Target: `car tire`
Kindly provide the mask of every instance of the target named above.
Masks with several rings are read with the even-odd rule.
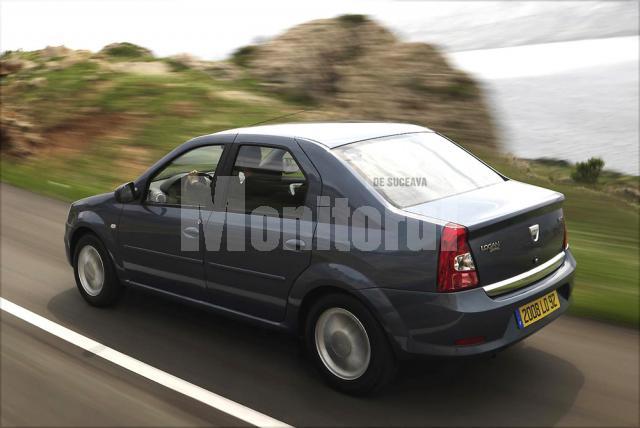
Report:
[[[122,294],[122,286],[116,275],[114,266],[104,246],[98,237],[92,234],[87,234],[80,238],[75,248],[73,262],[75,280],[79,291],[83,298],[92,306],[103,307],[114,304]]]
[[[311,306],[306,319],[305,332],[306,348],[314,363],[329,385],[338,390],[353,395],[364,395],[378,390],[393,379],[397,370],[397,362],[385,331],[365,305],[350,295],[336,293],[323,296]]]

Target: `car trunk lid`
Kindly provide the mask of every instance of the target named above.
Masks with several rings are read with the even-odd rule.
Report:
[[[563,221],[562,203],[565,197],[557,192],[511,180],[501,183],[444,198],[404,209],[415,214],[439,219],[445,222],[453,222],[467,227],[470,247],[477,269],[480,286],[486,286],[521,274],[536,268],[555,257],[562,250],[563,240]]]

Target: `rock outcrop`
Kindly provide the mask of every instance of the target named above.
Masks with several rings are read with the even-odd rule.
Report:
[[[333,112],[333,116],[345,119],[388,120],[419,123],[448,135],[466,145],[495,145],[495,136],[491,118],[480,87],[465,73],[452,67],[435,47],[422,43],[405,43],[399,40],[389,31],[370,19],[357,15],[347,15],[339,18],[312,21],[298,26],[263,44],[253,46],[243,52],[242,64],[269,90],[303,103],[316,103],[319,107]]]
[[[43,139],[36,126],[21,114],[3,108],[2,115],[0,119],[0,152],[15,157],[24,157],[32,154],[43,141]]]

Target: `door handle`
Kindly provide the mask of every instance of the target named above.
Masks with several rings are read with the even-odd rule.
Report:
[[[290,239],[286,241],[285,240],[284,246],[286,249],[293,250],[300,250],[304,249],[306,245],[305,242],[299,239]]]
[[[199,236],[199,232],[198,228],[194,227],[187,227],[183,229],[183,233],[186,237],[191,238],[198,238]]]

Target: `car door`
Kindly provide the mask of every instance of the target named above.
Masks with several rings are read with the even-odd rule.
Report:
[[[205,259],[206,282],[211,303],[252,316],[276,322],[284,319],[288,293],[294,281],[310,263],[312,242],[315,225],[311,208],[320,190],[321,185],[318,173],[293,138],[238,136],[229,155],[224,206],[226,213],[214,212],[207,223],[207,231],[216,230],[222,232],[215,244],[208,237]]]
[[[123,205],[118,234],[127,280],[137,285],[149,287],[179,295],[201,300],[205,298],[203,255],[202,213],[208,211],[211,204],[215,174],[224,152],[224,143],[193,148],[178,154],[156,169],[146,182],[141,201]]]

